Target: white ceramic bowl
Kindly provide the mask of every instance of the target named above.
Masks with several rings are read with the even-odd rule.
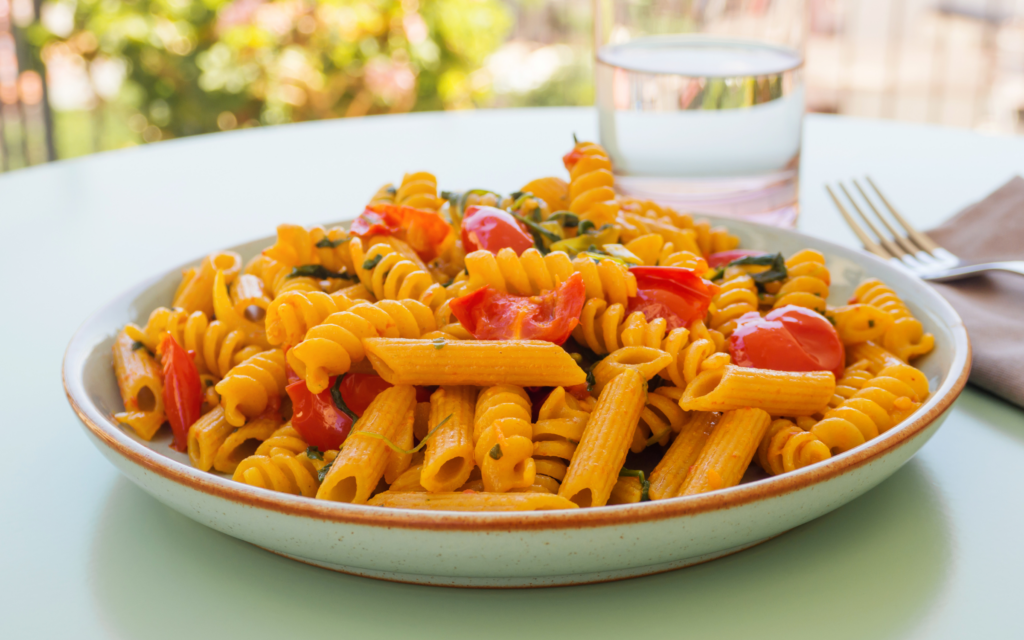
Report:
[[[512,513],[466,513],[401,510],[318,501],[255,488],[190,467],[186,455],[171,450],[166,432],[148,444],[117,424],[111,416],[123,407],[112,369],[111,345],[119,328],[129,321],[144,322],[152,308],[169,304],[181,275],[179,269],[145,282],[116,298],[85,322],[68,345],[63,371],[65,390],[91,441],[123,473],[151,495],[185,515],[215,529],[280,554],[323,567],[370,577],[435,585],[505,587],[566,585],[620,579],[680,568],[742,550],[820,516],[852,500],[889,477],[934,434],[967,381],[971,351],[963,323],[951,306],[926,284],[906,272],[869,255],[791,231],[723,220],[742,240],[742,247],[789,254],[809,246],[825,254],[832,277],[832,303],[844,301],[863,277],[878,277],[894,288],[937,340],[934,352],[914,363],[926,372],[933,394],[909,420],[860,447],[799,471],[697,496],[627,505],[554,512]],[[268,237],[233,248],[246,259],[274,241]]]

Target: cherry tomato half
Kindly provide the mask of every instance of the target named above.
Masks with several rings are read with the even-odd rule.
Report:
[[[350,373],[343,376],[339,385],[337,377],[330,378],[329,387],[319,394],[312,394],[301,379],[291,383],[285,388],[293,404],[292,425],[309,444],[323,451],[339,448],[350,432],[354,421],[353,415],[357,418],[362,416],[368,406],[379,393],[392,386],[377,375]],[[335,391],[340,392],[343,407],[337,405]]]
[[[501,293],[488,286],[452,301],[450,307],[452,312],[460,322],[476,339],[485,340],[520,339],[544,340],[559,345],[566,340],[578,323],[586,295],[582,274],[576,272],[554,290],[545,292],[538,296],[523,296]]]
[[[170,334],[165,334],[157,350],[162,354],[164,385],[163,391],[165,410],[174,435],[172,447],[179,451],[186,452],[189,427],[200,418],[203,394],[199,375],[192,355],[183,349]]]
[[[390,235],[405,240],[424,260],[429,261],[437,256],[438,249],[451,231],[451,227],[438,213],[409,207],[386,204],[370,204],[352,224],[350,228],[350,235],[358,236],[363,238],[375,235]]]
[[[757,312],[749,312],[738,319],[738,326],[729,339],[729,348],[735,363],[740,366],[785,371],[832,371],[838,379],[843,372],[845,359],[844,348],[833,325],[821,315],[809,309],[788,305],[772,311],[762,318]]]
[[[481,249],[497,254],[500,249],[512,248],[518,256],[528,249],[534,247],[534,239],[512,215],[495,207],[474,205],[467,208],[462,223],[462,233],[463,247],[467,253]]]
[[[718,286],[697,276],[692,270],[679,267],[666,267],[644,266],[631,268],[630,272],[637,278],[638,295],[629,299],[627,313],[642,311],[649,322],[659,317],[665,319],[669,330],[687,326],[695,320],[705,318],[711,299],[718,290]]]
[[[740,249],[733,250],[710,254],[706,260],[709,268],[714,268],[726,265],[734,261],[745,257],[749,257],[767,255],[764,251]]]
[[[582,149],[577,145],[569,152],[562,157],[563,164],[570,173],[575,165],[584,155]]]

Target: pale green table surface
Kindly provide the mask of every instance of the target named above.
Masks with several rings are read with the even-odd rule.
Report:
[[[60,381],[61,354],[75,329],[97,306],[139,280],[217,248],[271,233],[278,222],[310,223],[353,217],[377,187],[409,170],[432,169],[443,187],[513,190],[532,178],[561,171],[560,155],[571,147],[571,132],[592,140],[596,132],[595,114],[583,108],[378,117],[210,135],[0,175],[0,271],[3,275],[2,349],[3,463],[0,467],[0,638],[361,638],[650,637],[723,638],[1024,638],[1024,510],[1024,412],[970,387],[943,428],[920,454],[888,481],[843,508],[746,552],[699,566],[642,579],[582,587],[513,591],[457,590],[394,584],[343,575],[289,561],[199,525],[151,498],[118,474],[87,441],[64,397]],[[1024,140],[912,125],[812,115],[807,119],[802,174],[803,231],[853,245],[853,240],[821,189],[822,182],[869,172],[913,221],[929,227],[1024,171]]]

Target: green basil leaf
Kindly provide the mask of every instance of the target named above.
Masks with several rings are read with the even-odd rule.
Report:
[[[362,266],[363,270],[372,270],[381,262],[383,258],[383,254],[378,254],[373,257],[365,260]]]
[[[578,223],[577,230],[578,234],[581,235],[593,230],[596,228],[595,224],[590,220],[583,220]]]
[[[294,267],[287,277],[288,279],[300,277],[309,277],[321,280],[332,279],[339,279],[352,280],[356,278],[346,273],[330,271],[322,265],[308,264]]]
[[[503,453],[501,449],[500,444],[495,444],[491,449],[488,454],[491,458],[495,460],[499,460],[503,455]]]
[[[343,399],[340,389],[340,385],[344,377],[344,375],[337,376],[335,384],[331,388],[331,396],[336,407],[350,418],[354,424],[358,421],[359,417],[347,406]]]
[[[580,221],[576,214],[566,211],[561,211],[553,214],[547,219],[552,220],[557,220],[563,227],[572,228],[578,227]]]
[[[636,477],[639,479],[641,486],[641,502],[650,500],[649,493],[650,483],[646,480],[642,470],[631,470],[623,468],[618,475],[621,477]]]
[[[134,341],[132,345],[132,351],[136,351],[140,349],[147,349],[148,352],[148,350],[146,346],[143,342],[139,341]]]
[[[327,237],[323,238],[314,245],[319,248],[335,248],[350,241],[352,237],[346,237],[333,241]]]
[[[323,455],[316,446],[308,446],[306,450],[306,454],[307,458],[323,461]]]
[[[333,460],[330,464],[329,462],[319,469],[318,474],[318,481],[322,484],[330,469],[333,464]]]

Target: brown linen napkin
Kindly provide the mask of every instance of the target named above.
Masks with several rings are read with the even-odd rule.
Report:
[[[978,277],[934,286],[952,305],[963,319],[972,344],[973,359],[970,382],[1024,408],[1024,276],[1010,273],[993,272]],[[965,209],[940,226],[928,232],[929,236],[957,256],[968,261],[1010,259],[1024,259],[1024,179],[1018,176],[981,201]]]

